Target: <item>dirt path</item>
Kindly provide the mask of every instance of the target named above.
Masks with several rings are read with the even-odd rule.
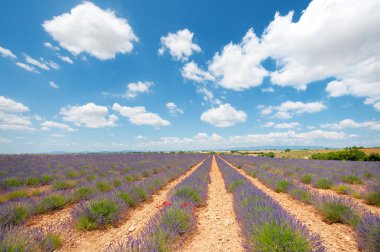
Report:
[[[194,236],[189,238],[187,243],[185,242],[181,251],[189,252],[210,251],[235,251],[233,252],[244,251],[242,244],[242,237],[240,227],[234,214],[233,205],[233,199],[232,194],[227,193],[221,173],[218,167],[214,155],[212,162],[210,174],[211,180],[211,184],[209,185],[208,196],[205,208],[200,209],[197,213],[197,226]]]
[[[341,224],[328,224],[323,221],[322,217],[314,207],[303,203],[292,198],[290,195],[282,193],[277,193],[268,188],[257,179],[246,174],[242,169],[238,169],[228,162],[225,162],[228,164],[254,184],[255,186],[271,197],[292,215],[307,226],[310,231],[319,234],[322,240],[324,245],[328,251],[340,252],[344,251],[351,252],[358,251],[354,230],[349,226]]]
[[[137,207],[129,210],[127,215],[123,217],[122,224],[115,228],[103,230],[97,230],[86,232],[78,232],[73,229],[70,239],[65,241],[64,246],[60,251],[104,251],[108,246],[110,244],[114,242],[121,242],[132,234],[137,234],[149,219],[160,209],[156,207],[166,200],[169,191],[198,168],[204,161],[203,161],[193,167],[175,180],[169,183],[162,189],[158,193],[153,195],[151,199]]]
[[[356,203],[357,205],[366,210],[374,214],[376,214],[380,216],[380,207],[374,206],[369,205],[365,203],[364,199],[357,199],[347,195],[338,194],[338,193],[330,189],[322,189],[316,188],[311,185],[302,183],[296,179],[293,179],[293,182],[297,184],[301,184],[306,187],[310,190],[316,193],[323,195],[329,195],[344,198],[349,199]],[[246,165],[254,169],[256,168],[253,165],[249,164],[244,164]],[[349,185],[347,186],[351,186],[353,185]]]

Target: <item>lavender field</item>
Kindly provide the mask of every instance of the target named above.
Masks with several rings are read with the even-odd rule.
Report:
[[[73,154],[51,155],[0,155],[1,174],[0,209],[0,244],[2,251],[181,251],[206,250],[211,246],[216,250],[263,251],[378,251],[380,244],[380,211],[379,200],[380,162],[325,161],[269,158],[232,155],[146,153],[142,154]],[[208,237],[219,230],[228,233],[226,241]],[[223,209],[212,200],[223,197]],[[201,232],[200,226],[208,227],[210,232]],[[228,212],[233,214],[231,219],[224,220]],[[221,183],[225,189],[213,190]],[[237,232],[229,234],[233,227]],[[221,196],[231,194],[231,198]],[[229,247],[232,241],[235,247]]]

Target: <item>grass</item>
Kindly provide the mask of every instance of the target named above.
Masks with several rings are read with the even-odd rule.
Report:
[[[8,226],[21,224],[29,215],[29,210],[27,205],[17,204],[13,206],[11,206],[11,208],[4,211],[0,214],[0,226]]]
[[[185,186],[180,187],[174,191],[173,195],[179,197],[185,201],[189,201],[195,203],[196,205],[200,205],[202,201],[202,199],[197,191],[192,187],[188,185],[183,185]]]
[[[60,181],[55,181],[53,184],[53,188],[59,190],[65,190],[70,189],[74,187],[76,183],[74,181],[70,181],[62,180]]]
[[[53,182],[54,176],[46,174],[45,174],[41,176],[41,180],[42,184],[46,184],[44,185],[49,184],[52,180]]]
[[[290,193],[294,198],[299,200],[307,204],[311,204],[311,202],[312,198],[310,193],[308,191],[300,189],[293,189]]]
[[[365,197],[365,200],[367,204],[371,205],[380,206],[380,193],[378,192],[370,192],[372,193],[368,193]]]
[[[335,223],[339,223],[348,224],[355,227],[360,221],[360,217],[348,206],[344,204],[337,202],[322,202],[318,207],[324,218],[325,222],[330,223],[328,224]]]
[[[333,183],[330,179],[326,178],[321,178],[316,181],[316,187],[322,189],[331,189],[333,185]]]
[[[26,184],[29,186],[35,186],[40,184],[41,182],[40,178],[36,177],[27,177],[26,180]]]
[[[350,193],[351,189],[350,187],[346,185],[340,184],[341,185],[333,186],[331,189],[337,192],[337,193],[346,195]]]
[[[362,182],[362,180],[356,175],[346,175],[348,176],[344,176],[342,179],[342,181],[350,184],[361,184]]]
[[[300,180],[302,183],[309,184],[311,183],[313,176],[312,174],[306,174],[302,176],[301,176]]]
[[[23,181],[17,178],[5,178],[2,182],[5,187],[12,187],[19,186],[23,184]]]
[[[37,204],[36,208],[39,213],[50,211],[58,210],[63,208],[69,201],[67,197],[65,195],[61,194],[54,194],[45,197]]]
[[[62,240],[58,234],[49,232],[46,235],[40,242],[40,246],[43,251],[54,251],[62,247],[63,242],[62,241]]]
[[[90,202],[88,205],[86,211],[83,211],[81,216],[80,216],[76,226],[80,230],[91,230],[96,229],[115,222],[120,211],[119,207],[115,201],[108,199],[100,199]]]
[[[134,189],[138,196],[141,200],[142,201],[148,200],[147,199],[147,193],[144,189],[139,186],[135,186]]]
[[[95,192],[94,188],[91,188],[87,186],[79,186],[75,191],[75,197],[81,200],[90,199],[90,198],[94,193]]]
[[[291,186],[291,182],[290,182],[286,180],[279,180],[276,185],[275,190],[277,193],[284,192],[286,192],[289,187]]]
[[[117,196],[119,198],[129,207],[134,207],[136,205],[137,201],[134,196],[130,194],[131,193],[124,191],[122,191],[118,193]]]
[[[305,252],[310,251],[310,246],[309,241],[296,231],[292,229],[289,225],[284,224],[266,223],[258,229],[258,232],[256,232],[254,237],[252,237],[252,241],[255,251],[270,252],[294,252],[292,251]]]
[[[232,193],[235,189],[237,187],[240,185],[242,185],[246,182],[242,179],[238,179],[236,180],[235,180],[230,184],[228,189],[230,193],[231,192]]]
[[[107,182],[102,181],[98,181],[97,184],[96,183],[98,189],[102,192],[107,192],[112,190],[112,185]]]

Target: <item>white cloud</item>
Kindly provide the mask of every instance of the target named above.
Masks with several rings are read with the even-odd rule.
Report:
[[[115,122],[119,119],[115,114],[109,114],[107,106],[99,106],[93,103],[88,103],[81,106],[68,106],[61,108],[60,113],[65,121],[72,122],[76,125],[85,127],[90,128],[95,128],[112,127],[116,126]]]
[[[46,47],[55,51],[59,51],[61,49],[59,47],[55,46],[54,46],[50,43],[49,42],[45,42],[43,45]]]
[[[17,56],[13,54],[11,50],[4,48],[0,46],[0,53],[2,57],[7,57],[13,59],[17,59]]]
[[[138,140],[143,140],[147,139],[147,138],[141,135],[139,135],[134,138]]]
[[[50,81],[49,84],[52,88],[57,89],[59,89],[59,87],[54,81]]]
[[[70,57],[66,56],[58,55],[59,58],[63,61],[67,63],[72,64],[74,63],[72,59]]]
[[[3,96],[0,96],[0,111],[4,112],[19,113],[29,112],[29,108],[22,104],[11,99],[7,98]]]
[[[283,123],[279,123],[277,124],[273,122],[269,122],[265,124],[264,127],[272,127],[280,129],[290,129],[294,128],[298,126],[299,126],[301,125],[297,122]]]
[[[289,101],[287,101],[282,103],[278,106],[258,106],[259,109],[261,109],[261,114],[264,115],[268,115],[273,114],[274,117],[281,119],[289,119],[293,117],[294,115],[298,115],[306,113],[314,113],[319,112],[327,108],[327,106],[320,102],[312,102],[308,103]]]
[[[357,122],[351,119],[344,119],[337,123],[325,124],[320,124],[321,128],[325,128],[339,130],[347,128],[365,128],[373,130],[380,130],[380,122],[375,121],[371,121]]]
[[[42,123],[41,122],[42,130],[50,130],[51,128],[55,128],[68,131],[71,132],[75,130],[69,126],[69,125],[61,123],[59,123],[51,121],[46,121]]]
[[[197,64],[195,62],[191,61],[191,62],[185,64],[182,69],[182,74],[183,78],[191,80],[196,82],[203,83],[206,81],[211,81],[215,79],[211,74],[199,68]]]
[[[229,104],[228,103],[226,104],[222,104],[218,107],[216,108],[212,108],[202,113],[202,114],[200,118],[201,120],[217,127],[229,127],[234,125],[237,123],[245,122],[247,118],[246,112],[242,111],[238,111],[233,107]]]
[[[271,93],[275,91],[272,87],[267,87],[269,88],[262,88],[261,90],[262,92]]]
[[[155,84],[152,82],[144,82],[140,81],[136,83],[129,83],[127,86],[127,90],[124,96],[124,97],[128,99],[132,99],[136,97],[138,94],[142,93],[146,93],[150,91],[149,88]]]
[[[22,113],[29,112],[29,108],[22,104],[11,99],[7,98],[3,96],[0,96],[0,129],[5,130],[33,130],[31,121],[29,117],[22,115]]]
[[[161,56],[167,49],[172,57],[176,60],[180,60],[185,61],[195,52],[200,52],[201,48],[196,44],[192,42],[193,36],[194,34],[187,29],[182,29],[184,30],[179,30],[175,33],[168,33],[168,35],[164,37],[163,35],[160,39],[162,47],[158,51]]]
[[[41,62],[27,55],[25,55],[25,60],[28,64],[36,66],[40,68],[41,69],[46,70],[50,70],[50,68],[43,62]]]
[[[90,2],[84,2],[71,9],[70,13],[65,13],[59,16],[55,16],[52,20],[45,21],[43,24],[44,29],[64,48],[71,52],[72,54],[77,55],[83,52],[87,53],[101,60],[113,59],[117,53],[127,53],[133,51],[133,42],[137,42],[138,40],[131,27],[126,19],[116,17],[115,13],[109,9],[104,10]]]
[[[131,107],[126,106],[122,106],[117,103],[114,103],[112,108],[113,110],[118,112],[123,116],[128,118],[130,122],[131,123],[137,125],[149,125],[157,127],[170,125],[170,122],[161,118],[159,115],[152,113],[146,111],[145,107],[141,106]]]
[[[268,72],[260,65],[265,56],[261,49],[259,40],[254,33],[252,29],[250,29],[243,39],[241,43],[237,44],[230,43],[224,47],[222,53],[216,53],[209,65],[209,71],[216,79],[215,84],[219,85],[227,89],[238,91],[261,85],[264,77],[268,75]]]
[[[213,93],[205,87],[199,87],[196,90],[199,94],[203,95],[203,99],[208,102],[209,102],[213,105],[221,105],[222,102],[219,99],[215,98]]]
[[[313,0],[308,6],[297,21],[293,20],[294,12],[289,12],[285,17],[276,12],[273,20],[266,28],[262,35],[259,39],[251,28],[239,44],[230,43],[224,47],[222,52],[217,52],[209,64],[208,70],[216,79],[215,84],[225,88],[239,91],[261,85],[264,77],[269,76],[273,84],[281,86],[289,86],[299,90],[305,90],[310,83],[328,79],[335,79],[328,84],[326,90],[331,97],[336,97],[347,95],[364,98],[366,104],[371,105],[380,112],[380,52],[379,48],[380,34],[380,6],[377,0]],[[262,62],[269,58],[275,62],[276,68],[272,73],[263,68]]]
[[[39,73],[40,72],[33,67],[27,64],[20,62],[19,62],[14,63],[21,68],[22,68],[27,71],[35,73]]]
[[[178,114],[182,114],[185,112],[182,109],[178,108],[176,104],[172,102],[170,102],[166,104],[167,109],[168,109],[170,114],[173,116],[177,116]]]
[[[3,144],[13,142],[9,139],[3,138],[0,138],[0,144]]]
[[[44,63],[48,65],[50,67],[56,70],[59,70],[60,68],[60,64],[59,66],[56,62],[50,61],[44,61]],[[42,57],[41,60],[43,60]]]
[[[380,54],[378,42],[380,38],[380,7],[377,0],[366,0],[362,1],[348,0],[344,1],[318,0],[311,2],[300,18],[298,22],[293,22],[293,13],[283,16],[276,14],[274,21],[269,25],[262,38],[264,47],[270,57],[274,58],[281,67],[271,75],[271,79],[274,84],[292,87],[303,90],[311,82],[333,77],[337,79],[329,83],[326,90],[332,97],[347,95],[366,98],[365,103],[375,105],[380,101]]]

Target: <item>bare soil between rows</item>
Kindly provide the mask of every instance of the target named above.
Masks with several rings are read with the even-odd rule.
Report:
[[[211,182],[209,186],[206,206],[197,211],[197,223],[195,231],[184,243],[180,251],[188,252],[211,251],[215,252],[224,251],[233,251],[235,252],[244,251],[243,244],[243,240],[240,227],[235,217],[233,206],[233,196],[226,191],[224,181],[214,156],[212,161],[210,174]]]

